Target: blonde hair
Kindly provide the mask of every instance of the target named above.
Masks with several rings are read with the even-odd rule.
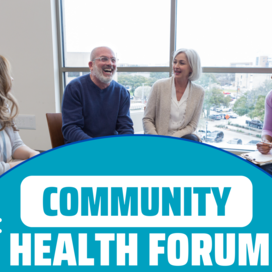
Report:
[[[6,126],[7,127],[12,127],[14,131],[18,131],[18,130],[14,122],[14,119],[18,113],[18,104],[15,98],[10,92],[12,86],[11,71],[11,66],[8,60],[4,57],[0,55],[0,120],[1,126],[0,131],[4,130]]]

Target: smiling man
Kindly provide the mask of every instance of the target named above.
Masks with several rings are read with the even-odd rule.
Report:
[[[89,65],[91,73],[77,78],[70,82],[67,86],[64,93],[62,105],[62,110],[63,122],[62,131],[66,143],[68,143],[97,137],[120,134],[134,134],[133,125],[129,112],[130,106],[130,94],[124,87],[113,80],[112,79],[116,71],[116,58],[114,53],[109,47],[96,47],[91,53]]]

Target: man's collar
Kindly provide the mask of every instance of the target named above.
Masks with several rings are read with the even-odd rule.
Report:
[[[90,79],[93,83],[93,84],[99,88],[101,90],[103,90],[107,88],[111,85],[112,81],[108,84],[101,83],[93,77],[92,76],[90,72]]]

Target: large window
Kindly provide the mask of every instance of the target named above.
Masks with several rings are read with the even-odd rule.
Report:
[[[186,48],[195,48],[201,57],[203,67],[209,66],[216,67],[272,67],[272,36],[270,35],[271,29],[271,18],[272,0],[266,0],[251,1],[245,0],[189,0],[191,1],[178,0],[177,13],[177,48],[185,47]]]
[[[204,73],[197,83],[205,88],[205,96],[203,108],[203,113],[200,120],[197,132],[204,142],[209,143],[218,147],[234,149],[254,149],[261,138],[261,131],[263,126],[264,112],[264,101],[267,94],[272,88],[271,74],[258,74]]]
[[[122,67],[141,66],[169,66],[169,60],[170,19],[170,0],[139,0],[135,1],[121,0],[63,0],[63,31],[64,35],[65,67],[84,67],[88,63],[90,51],[97,46],[106,45],[113,49],[116,55],[119,60],[118,64]]]
[[[264,99],[266,95],[272,88],[272,36],[270,36],[272,0],[249,1],[243,0],[238,1],[232,0],[225,1],[211,0],[139,0],[135,1],[119,0],[58,0],[58,19],[60,27],[59,35],[60,65],[61,90],[74,78],[89,72],[88,65],[91,50],[97,46],[106,45],[112,48],[119,59],[118,70],[115,79],[127,88],[131,95],[131,113],[135,126],[136,133],[143,133],[141,120],[151,87],[156,80],[171,76],[172,66],[171,57],[176,48],[193,48],[198,52],[201,58],[203,69],[202,77],[196,82],[205,89],[205,98],[203,110],[197,131],[198,135],[207,143],[227,149],[243,149],[250,150],[255,149],[255,143],[260,140],[262,124],[264,115]]]

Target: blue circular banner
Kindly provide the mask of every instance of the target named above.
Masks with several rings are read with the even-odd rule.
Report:
[[[205,144],[170,137],[143,135],[98,138],[67,145],[44,153],[23,163],[9,171],[0,178],[0,271],[47,271],[49,267],[53,271],[136,271],[140,270],[169,271],[218,271],[232,269],[236,271],[271,271],[270,234],[272,229],[271,214],[271,198],[272,184],[271,176],[252,164],[232,154]]]

